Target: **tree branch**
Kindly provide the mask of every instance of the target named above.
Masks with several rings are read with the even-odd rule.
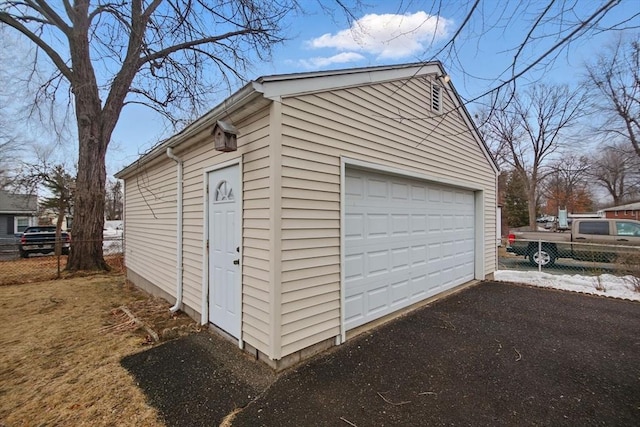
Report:
[[[141,66],[148,62],[166,57],[172,53],[182,50],[189,49],[203,44],[214,43],[237,36],[252,34],[258,34],[264,32],[264,30],[250,28],[226,33],[222,35],[204,38],[177,44],[140,58],[139,62],[139,66]]]
[[[55,26],[59,29],[68,37],[70,37],[71,29],[66,23],[49,5],[46,1],[40,0],[25,0],[25,2],[28,6],[42,14],[49,22],[51,24]]]
[[[24,35],[45,52],[53,62],[58,69],[65,77],[68,81],[72,81],[73,72],[55,50],[11,15],[5,12],[0,12],[0,21],[14,28]]]

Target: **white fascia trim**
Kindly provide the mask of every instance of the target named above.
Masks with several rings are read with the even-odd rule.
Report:
[[[148,163],[162,154],[168,146],[174,148],[181,144],[200,132],[205,128],[213,125],[220,117],[227,116],[243,108],[244,106],[257,98],[262,96],[258,89],[260,85],[251,82],[226,99],[204,115],[200,117],[176,134],[170,137],[160,144],[141,156],[135,161],[113,175],[119,179],[125,179],[130,174],[134,172],[140,167]]]
[[[318,92],[357,86],[419,77],[425,75],[442,73],[439,63],[429,63],[424,65],[416,64],[405,66],[385,67],[369,69],[365,68],[323,73],[315,73],[284,76],[280,79],[276,76],[263,78],[254,83],[254,89],[269,99],[278,100],[282,98],[300,94]]]
[[[464,181],[442,177],[425,173],[406,170],[366,161],[345,157],[341,157],[343,163],[348,166],[365,169],[377,172],[383,172],[389,174],[406,177],[443,184],[456,187],[467,190],[476,191],[484,191],[483,187]]]

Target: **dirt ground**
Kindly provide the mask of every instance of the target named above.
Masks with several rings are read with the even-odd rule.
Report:
[[[134,324],[129,316],[118,308],[124,305],[133,316],[147,325],[163,339],[173,338],[197,330],[197,325],[185,315],[170,316],[168,303],[145,294],[126,283],[122,274],[110,274],[0,286],[0,426],[63,425],[127,425],[163,426],[156,410],[147,404],[146,398],[120,363],[121,357],[142,351],[153,345],[150,333]]]

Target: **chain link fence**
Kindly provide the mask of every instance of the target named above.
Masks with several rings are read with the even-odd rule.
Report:
[[[27,254],[20,254],[20,239],[16,239],[0,241],[0,285],[17,284],[45,280],[50,280],[63,277],[67,262],[68,255],[62,253],[56,256],[54,242],[47,244],[40,245]],[[117,236],[103,238],[103,252],[105,260],[113,272],[124,272],[124,266],[123,253],[124,243],[122,235]],[[73,250],[73,245],[77,241],[72,241],[70,250]]]
[[[624,284],[631,292],[640,293],[640,238],[636,237],[628,239],[624,244],[612,244],[615,242],[593,242],[578,243],[574,241],[554,241],[550,238],[534,240],[516,239],[512,238],[504,238],[499,249],[498,270],[549,274],[554,275],[571,275],[573,278],[583,276],[595,285],[597,291],[602,277],[614,278]],[[638,239],[638,246],[634,245],[633,239]]]

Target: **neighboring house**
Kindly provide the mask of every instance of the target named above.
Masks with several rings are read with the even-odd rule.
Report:
[[[37,196],[31,195],[15,194],[11,192],[0,190],[0,240],[13,240],[15,235],[22,232],[27,227],[33,225],[37,225]]]
[[[213,324],[244,349],[278,370],[349,338],[363,330],[441,294],[491,276],[496,268],[496,197],[497,167],[439,62],[262,77],[250,83],[202,117],[115,175],[125,181],[125,258],[128,278],[135,284],[169,300],[204,324]],[[231,147],[237,129],[237,151],[220,152],[213,147],[226,141]]]
[[[57,225],[58,217],[58,213],[53,210],[54,209],[47,208],[40,212],[40,217],[39,221],[41,225],[46,224]],[[72,220],[70,216],[65,215],[62,222],[61,227],[62,230],[69,230],[71,225]]]
[[[602,212],[606,218],[627,219],[640,220],[640,202],[632,203],[603,209],[598,213]]]

